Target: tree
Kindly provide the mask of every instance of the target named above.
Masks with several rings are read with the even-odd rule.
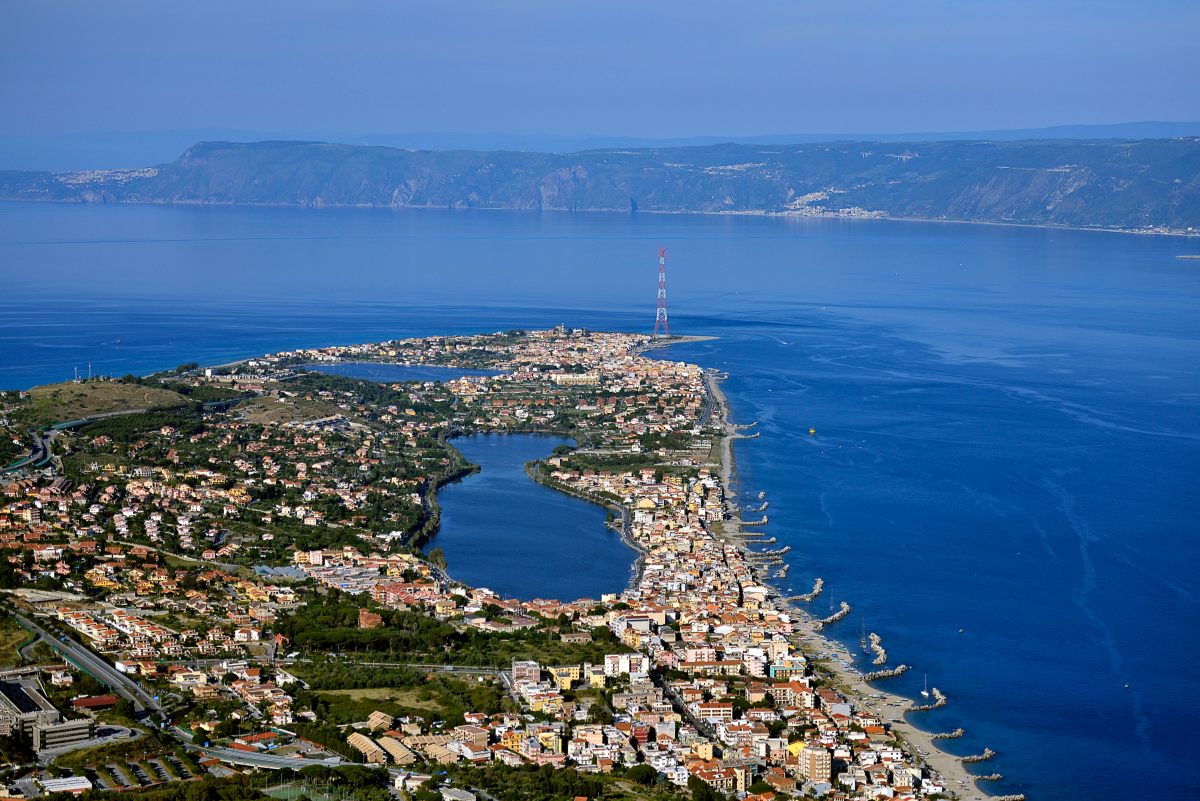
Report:
[[[447,561],[443,549],[439,547],[435,547],[429,552],[428,557],[430,563],[441,569],[445,569],[447,566]]]
[[[657,771],[649,765],[645,764],[641,764],[631,767],[626,774],[627,778],[635,782],[644,786],[652,786],[657,780]]]
[[[695,776],[689,776],[687,785],[692,797],[692,801],[719,801],[719,797],[712,787],[702,780]]]

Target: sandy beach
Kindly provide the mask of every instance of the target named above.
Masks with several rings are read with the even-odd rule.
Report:
[[[930,733],[910,724],[904,713],[915,704],[912,700],[864,682],[860,670],[844,667],[841,663],[866,662],[864,655],[854,655],[842,644],[826,637],[816,626],[816,619],[805,609],[784,599],[777,587],[773,587],[777,605],[792,615],[801,650],[855,705],[878,715],[901,738],[916,761],[924,764],[945,787],[966,801],[981,801],[990,797],[975,782],[976,778],[957,757],[940,749]],[[724,430],[719,446],[721,479],[729,512],[723,534],[728,541],[745,550],[747,545],[740,523],[741,513],[734,490],[735,466],[732,442],[744,437],[732,421],[728,401],[720,387],[722,378],[710,371],[706,373],[706,383],[713,402],[712,420]],[[910,713],[935,723],[937,710]]]

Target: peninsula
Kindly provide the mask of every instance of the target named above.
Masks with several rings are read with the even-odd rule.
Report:
[[[840,615],[818,620],[804,608],[823,588],[787,600],[768,582],[785,555],[744,529],[732,491],[734,425],[716,373],[651,352],[677,339],[560,329],[402,340],[281,352],[210,370],[191,364],[146,378],[100,379],[3,394],[0,401],[9,464],[0,480],[0,587],[6,588],[0,734],[11,781],[26,763],[55,764],[78,788],[123,790],[187,781],[238,783],[244,795],[315,792],[317,782],[342,782],[365,800],[386,785],[424,800],[450,784],[459,798],[516,799],[535,793],[602,798],[893,798],[983,797],[963,763],[991,757],[953,758],[901,716],[913,703],[868,684],[904,668],[863,673],[846,650],[821,635]],[[514,600],[459,582],[438,549],[421,554],[438,529],[437,487],[474,469],[452,447],[455,434],[555,432],[576,441],[529,465],[532,479],[611,508],[614,527],[642,556],[629,587],[598,598]],[[309,370],[345,361],[449,367],[487,374],[382,384]],[[876,667],[888,655],[873,635]]]

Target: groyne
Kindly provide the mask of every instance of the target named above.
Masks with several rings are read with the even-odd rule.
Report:
[[[882,647],[880,635],[873,632],[868,637],[870,650],[875,654],[872,664],[878,666],[886,664],[888,657],[887,651]]]
[[[917,712],[924,711],[929,711],[943,707],[948,703],[948,699],[938,688],[934,687],[931,692],[935,700],[931,704],[915,705],[909,708],[909,711]]]
[[[908,665],[902,664],[893,668],[869,672],[863,675],[863,680],[869,682],[898,676],[904,673],[909,669]]]
[[[985,747],[984,751],[978,754],[961,757],[960,761],[964,764],[972,764],[979,763],[990,760],[996,756],[996,752],[989,748]]]
[[[821,593],[824,586],[824,582],[822,578],[818,577],[814,582],[812,590],[808,593],[792,596],[785,600],[792,602],[798,601],[803,602],[810,602],[816,599]]]
[[[827,617],[816,621],[814,625],[818,630],[822,629],[845,618],[851,611],[852,607],[847,601],[841,601],[839,610]]]
[[[964,736],[965,732],[963,728],[959,727],[951,731],[936,733],[931,735],[931,740],[943,740],[956,739]]]

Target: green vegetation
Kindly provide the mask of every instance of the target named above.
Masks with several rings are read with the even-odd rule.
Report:
[[[92,791],[86,796],[93,801],[258,801],[268,799],[256,786],[262,782],[246,776],[236,776],[226,779],[207,778],[194,782],[173,782],[146,790],[122,791]],[[70,801],[74,796],[64,793],[50,796],[51,801]]]
[[[483,790],[501,801],[559,801],[579,796],[607,801],[678,801],[686,796],[677,789],[660,779],[652,768],[653,780],[647,781],[646,771],[632,768],[623,775],[584,775],[572,768],[555,768],[549,765],[512,767],[494,761],[481,766],[456,764],[445,767],[454,785]],[[416,801],[440,801],[440,796],[424,787],[415,794]],[[717,801],[714,796],[704,801]]]
[[[155,732],[149,732],[135,739],[102,745],[90,748],[70,752],[55,759],[55,765],[61,768],[71,770],[81,770],[88,767],[99,767],[113,762],[122,763],[147,759],[172,753],[174,745],[168,742]]]
[[[34,762],[36,758],[30,738],[22,733],[6,737],[0,737],[0,766],[9,765],[29,764]]]
[[[315,711],[319,720],[339,724],[363,721],[374,711],[379,710],[395,716],[419,716],[427,720],[440,719],[455,725],[463,722],[463,714],[472,711],[494,714],[505,709],[505,695],[495,680],[479,681],[425,672],[410,668],[374,668],[351,666],[338,662],[306,664],[295,672],[309,684],[309,689],[296,691],[297,706]]]
[[[158,386],[144,386],[135,382],[94,380],[77,384],[71,383],[44,385],[29,390],[32,403],[25,413],[34,424],[48,424],[78,419],[95,415],[137,409],[150,409],[173,408],[186,405],[189,401],[178,393]]]
[[[607,628],[593,630],[593,641],[588,643],[563,643],[556,628],[527,629],[509,633],[486,633],[473,629],[462,629],[416,612],[382,608],[373,609],[384,618],[384,626],[376,629],[361,629],[357,627],[358,611],[362,606],[372,606],[366,599],[345,596],[332,591],[327,598],[316,598],[295,613],[281,615],[274,629],[288,638],[295,649],[308,653],[337,653],[371,657],[371,661],[393,661],[399,663],[451,664],[469,666],[508,666],[513,659],[535,659],[545,664],[601,663],[605,654],[630,650],[617,641]]]
[[[196,408],[186,408],[158,411],[149,411],[105,418],[88,424],[79,429],[81,433],[89,437],[107,436],[116,442],[129,443],[150,432],[169,426],[186,436],[198,433],[204,429],[202,416]]]
[[[8,613],[0,611],[0,668],[13,666],[21,662],[18,649],[32,640],[32,636],[29,631],[20,626]]]

